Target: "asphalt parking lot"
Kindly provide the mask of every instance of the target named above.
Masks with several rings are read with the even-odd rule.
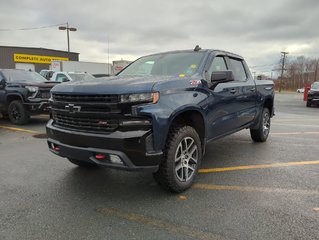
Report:
[[[151,174],[125,172],[107,169],[83,170],[65,160],[50,153],[47,148],[46,141],[41,134],[45,132],[44,126],[49,117],[41,115],[32,119],[31,123],[22,127],[17,127],[4,120],[0,120],[0,239],[126,239],[319,239],[319,107],[307,108],[301,94],[276,94],[276,115],[272,120],[271,133],[267,142],[258,144],[251,141],[248,129],[209,144],[195,185],[183,194],[173,194],[166,192],[156,185]]]

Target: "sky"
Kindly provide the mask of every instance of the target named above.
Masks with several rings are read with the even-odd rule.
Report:
[[[312,58],[319,58],[319,32],[317,27],[319,22],[319,0],[311,0],[219,0],[104,0],[99,1],[57,0],[52,1],[42,0],[0,0],[1,5],[0,24],[0,46],[12,46],[46,48],[60,50],[67,50],[67,38],[66,31],[58,30],[58,26],[68,22],[70,27],[78,28],[76,32],[70,32],[70,45],[71,51],[80,53],[80,61],[103,62],[110,62],[114,60],[134,60],[141,56],[158,52],[186,49],[192,49],[198,44],[204,49],[220,49],[236,53],[244,57],[253,72],[262,73],[270,75],[272,70],[276,69],[281,57],[281,51],[289,51],[288,60],[301,55]],[[40,28],[29,30],[17,30],[23,28]]]

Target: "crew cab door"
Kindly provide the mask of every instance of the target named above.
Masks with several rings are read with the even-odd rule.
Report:
[[[235,81],[223,83],[219,83],[217,86],[209,88],[210,94],[207,100],[206,112],[207,114],[207,136],[208,140],[223,136],[235,131],[243,126],[253,120],[255,109],[255,87],[253,79],[250,78],[245,70],[244,63],[241,59],[236,59],[230,58],[224,55],[218,55],[213,58],[212,62],[208,68],[206,75],[211,76],[212,72],[217,71],[232,70],[234,75]]]
[[[234,107],[236,110],[237,115],[236,118],[237,118],[235,126],[238,128],[248,124],[253,121],[257,113],[256,108],[256,87],[254,79],[251,75],[247,65],[243,59],[241,59],[230,57],[226,57],[230,70],[232,70],[235,78],[235,82],[232,82],[233,86],[236,90],[236,98]]]

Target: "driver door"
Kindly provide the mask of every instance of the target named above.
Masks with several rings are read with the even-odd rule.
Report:
[[[237,86],[232,82],[228,82],[226,83],[220,83],[215,87],[208,90],[210,94],[207,100],[207,104],[206,108],[207,114],[207,136],[208,140],[213,139],[226,134],[232,131],[235,127],[237,119],[237,111],[235,107],[236,103],[236,99],[238,95]],[[207,77],[209,77],[208,81],[210,81],[211,74],[215,71],[224,71],[229,69],[225,56],[220,55],[213,58],[212,62],[207,71]]]

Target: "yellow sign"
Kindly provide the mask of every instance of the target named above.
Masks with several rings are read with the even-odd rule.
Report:
[[[51,61],[54,60],[63,60],[67,61],[70,59],[68,58],[63,57],[45,56],[38,55],[22,54],[16,54],[15,52],[14,57],[14,62],[34,63],[47,64],[51,64]]]

